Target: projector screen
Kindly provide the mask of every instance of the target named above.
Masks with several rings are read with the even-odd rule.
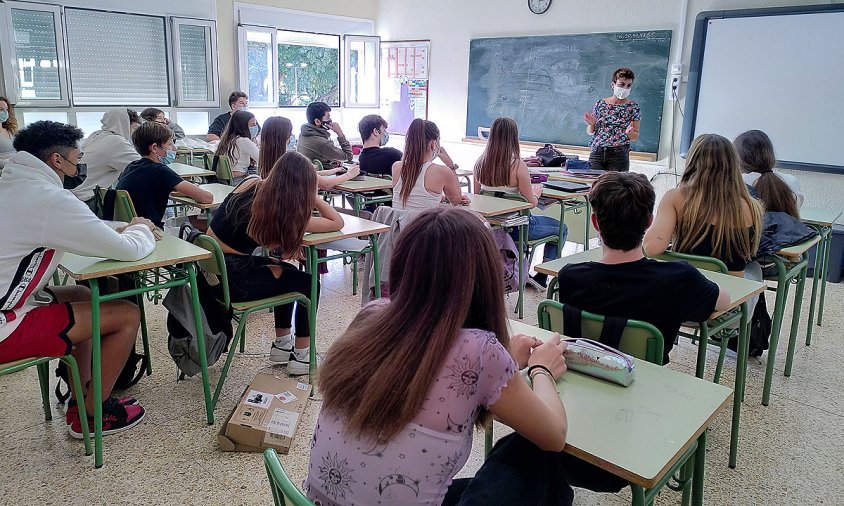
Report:
[[[697,17],[686,99],[686,110],[681,151],[685,155],[694,136],[705,133],[716,133],[731,139],[749,129],[763,130],[771,137],[780,167],[844,173],[844,40],[844,6],[828,6],[706,12]]]

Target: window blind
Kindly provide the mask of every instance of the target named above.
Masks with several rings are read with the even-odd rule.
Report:
[[[211,66],[211,60],[208,50],[210,46],[211,32],[210,27],[185,24],[180,24],[179,29],[179,53],[181,69],[182,93],[182,100],[189,101],[209,101],[214,100]]]
[[[18,78],[20,98],[26,100],[62,100],[60,83],[54,12],[11,8],[11,16],[14,33],[15,53],[18,69]]]

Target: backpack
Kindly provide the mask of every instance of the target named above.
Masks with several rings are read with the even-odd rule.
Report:
[[[180,372],[179,379],[195,375],[201,371],[200,360],[190,290],[190,286],[184,285],[169,289],[162,304],[167,310],[168,350]],[[209,367],[215,363],[226,350],[233,336],[232,324],[233,310],[223,304],[221,294],[222,286],[218,283],[213,287],[207,278],[207,274],[201,271],[196,275],[206,353],[206,360]],[[201,233],[186,222],[182,227],[179,236],[192,244]]]
[[[767,311],[765,298],[765,294],[761,293],[753,312],[750,323],[750,328],[748,352],[748,357],[761,357],[764,351],[769,349],[769,339],[772,329],[772,321]],[[728,348],[737,352],[738,337],[729,339]]]
[[[535,155],[541,159],[545,167],[562,167],[566,162],[566,157],[562,152],[558,150],[551,144],[545,144],[543,147],[538,149]]]
[[[518,248],[510,235],[504,229],[496,229],[492,231],[499,252],[504,274],[503,279],[504,283],[505,293],[517,292],[519,289],[519,283],[520,271],[524,269],[525,275],[529,268],[526,257],[520,266],[518,261],[519,257]],[[526,274],[523,281],[527,282],[527,276]]]

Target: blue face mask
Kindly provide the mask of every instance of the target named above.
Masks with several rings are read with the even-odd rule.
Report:
[[[248,106],[241,106],[243,107],[239,107],[237,110],[241,111],[248,112],[249,110]]]
[[[386,146],[389,140],[389,133],[385,131],[381,139],[380,140],[380,146]]]
[[[252,126],[250,126],[249,129],[251,138],[255,138],[258,135],[259,131],[259,127],[256,125]]]
[[[286,151],[296,151],[297,149],[297,141],[294,135],[291,135],[288,141]]]
[[[168,165],[174,162],[176,158],[176,151],[173,151],[167,150],[165,156],[163,157],[159,157],[161,163],[167,165]]]
[[[0,123],[4,123],[5,122],[9,119],[9,115],[8,111],[0,111]]]

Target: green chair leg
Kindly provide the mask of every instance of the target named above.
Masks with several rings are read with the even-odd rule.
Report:
[[[73,388],[75,392],[83,392],[80,380],[80,377],[76,360],[73,356],[68,355],[60,358],[69,368],[71,380],[73,383]],[[85,449],[85,455],[90,456],[93,452],[88,424],[86,423],[81,423],[83,434],[83,438]],[[84,402],[77,402],[79,412],[80,420],[87,420],[88,417],[86,408]],[[102,443],[100,438],[100,447]]]
[[[352,260],[353,278],[353,284],[352,295],[357,295],[358,281],[358,260],[359,256],[355,255]]]
[[[766,406],[769,404],[770,398],[772,378],[776,359],[776,353],[788,292],[789,284],[785,279],[785,267],[779,262],[777,262],[778,276],[774,314],[772,320],[772,329],[771,333],[767,359],[767,364],[763,387],[763,395],[762,404]]]
[[[52,420],[49,392],[49,362],[43,362],[36,365],[40,385],[43,407],[45,416],[45,420],[49,421]]]
[[[800,321],[800,316],[803,297],[808,266],[808,262],[806,262],[798,277],[798,281],[795,294],[793,311],[792,316],[792,322],[789,339],[786,362],[783,374],[787,377],[791,376],[794,355],[798,330]],[[811,320],[808,325],[811,329]]]
[[[146,375],[148,376],[152,374],[151,358],[148,335],[148,330],[146,320],[144,298],[143,294],[138,296],[139,303],[138,307],[141,315],[141,329],[142,343],[147,366],[146,369]],[[137,279],[136,281],[136,287],[137,285]]]
[[[226,359],[216,386],[212,401],[212,406],[215,408],[221,392],[234,356],[234,351],[237,347],[238,341],[240,341],[241,346],[245,337],[245,324],[247,313],[240,317],[237,328],[234,335],[233,340],[230,344]]]
[[[239,328],[242,324],[242,338],[240,339],[239,350],[241,354],[245,352],[245,339],[247,319],[247,314],[241,315],[241,320],[238,324]]]
[[[720,384],[720,379],[723,368],[724,363],[728,346],[729,339],[723,338],[721,341],[719,355],[713,380],[713,383]]]

